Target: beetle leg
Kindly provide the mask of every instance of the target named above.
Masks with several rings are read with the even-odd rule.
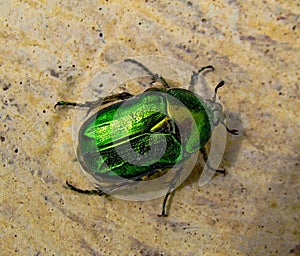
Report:
[[[64,101],[61,101],[57,102],[54,106],[55,109],[57,106],[75,106],[84,107],[88,107],[91,106],[86,103],[88,102],[84,103],[68,102]]]
[[[80,103],[61,101],[57,102],[54,107],[55,108],[58,106],[64,106],[62,105],[69,106],[74,106],[91,108],[97,105],[103,104],[103,105],[119,100],[124,100],[132,97],[135,96],[131,94],[126,92],[122,92],[124,93],[121,93],[105,97],[106,98],[99,98],[98,100],[94,101],[87,101],[84,103]]]
[[[236,129],[229,129],[224,122],[225,121],[221,121],[221,122],[224,126],[225,127],[227,132],[233,134],[234,135],[238,135],[238,130]]]
[[[202,152],[203,158],[208,168],[209,169],[218,173],[220,173],[224,175],[225,177],[226,173],[226,170],[224,169],[215,169],[210,166],[208,159],[207,153],[205,148],[204,147],[200,149],[201,154]]]
[[[104,192],[103,191],[99,189],[91,190],[84,190],[76,187],[71,184],[67,181],[66,182],[67,186],[72,190],[78,192],[78,193],[89,194],[95,194],[100,196],[104,195]]]
[[[124,93],[121,93],[105,97],[102,102],[99,103],[104,104],[105,104],[119,100],[123,100],[128,99],[134,96],[134,95],[131,94],[126,92],[122,92]],[[98,100],[95,102],[99,102],[99,100]]]
[[[176,184],[178,177],[178,176],[177,174],[172,181],[171,181],[169,189],[163,201],[162,208],[162,213],[157,216],[159,217],[166,217],[168,216],[166,208],[167,201]],[[178,174],[180,172],[176,173]]]
[[[205,66],[201,68],[196,72],[192,71],[194,72],[192,73],[190,83],[189,82],[190,86],[188,87],[193,88],[195,86],[198,80],[198,77],[200,73],[208,69],[212,69],[210,70],[214,71],[214,67],[211,65],[207,65],[209,66]]]
[[[168,198],[170,194],[170,189],[165,196],[162,206],[162,213],[157,216],[160,217],[167,217],[168,215],[166,213],[166,208],[165,210],[166,206],[166,203]]]
[[[68,102],[64,101],[60,101],[55,104],[54,108],[56,108],[58,106],[71,106],[84,107],[92,109],[94,107],[98,105],[103,105],[119,100],[124,100],[132,97],[135,96],[131,94],[126,92],[122,92],[124,93],[121,93],[105,97],[106,98],[99,98],[98,100],[94,101],[87,101],[84,103]]]
[[[166,81],[161,75],[157,74],[155,74],[152,72],[144,65],[138,61],[133,59],[127,59],[123,60],[126,62],[130,62],[135,64],[142,68],[147,74],[151,76],[153,81],[152,80],[151,84],[157,82],[161,82],[164,87],[166,88],[170,88],[170,87]]]

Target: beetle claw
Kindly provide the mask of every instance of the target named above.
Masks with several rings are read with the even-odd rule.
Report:
[[[168,217],[168,214],[163,213],[161,214],[156,215],[159,217]]]
[[[238,135],[238,130],[236,129],[228,129],[227,127],[227,132],[228,132],[234,135]]]
[[[226,169],[218,169],[214,171],[216,171],[216,172],[224,175],[225,178],[227,171],[226,173]]]
[[[238,130],[236,129],[232,129],[228,128],[224,122],[225,121],[220,122],[225,126],[227,132],[234,135],[238,135]]]

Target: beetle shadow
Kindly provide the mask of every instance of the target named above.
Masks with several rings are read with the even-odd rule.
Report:
[[[239,152],[241,148],[242,142],[244,138],[244,128],[243,123],[238,114],[234,113],[226,112],[227,116],[227,123],[228,127],[233,128],[238,130],[238,135],[232,135],[227,133],[227,140],[225,149],[222,160],[220,164],[219,169],[223,169],[227,170],[229,168],[234,165],[238,158]],[[188,177],[183,183],[179,185],[177,189],[180,190],[186,186],[190,186],[196,182],[198,182],[203,171],[205,164],[202,154],[199,151],[197,163]],[[214,175],[220,175],[218,172]]]

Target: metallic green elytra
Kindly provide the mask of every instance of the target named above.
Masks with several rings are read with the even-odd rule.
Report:
[[[126,61],[137,65],[146,71],[154,81],[162,82],[163,88],[150,88],[136,96],[126,92],[106,97],[95,102],[77,103],[61,101],[54,106],[64,105],[94,108],[101,100],[102,106],[108,103],[112,104],[96,112],[84,122],[79,131],[77,153],[79,161],[84,170],[97,180],[113,181],[122,178],[136,181],[141,180],[145,177],[150,177],[158,172],[183,164],[192,154],[200,150],[207,162],[207,158],[204,147],[210,139],[213,128],[220,123],[224,125],[229,133],[236,135],[238,130],[227,128],[224,122],[225,118],[222,105],[216,102],[216,92],[225,82],[220,82],[215,89],[215,94],[212,100],[206,100],[188,90],[180,88],[171,88],[163,77],[153,73],[141,63],[133,59],[127,59]],[[170,183],[169,190],[164,199],[161,216],[166,216],[166,204],[168,196],[176,183],[177,176]],[[101,187],[94,190],[81,190],[67,182],[69,187],[78,192],[103,195]],[[210,66],[205,66],[197,72],[193,72],[190,83],[191,87],[195,85],[199,74],[204,70],[214,68]]]

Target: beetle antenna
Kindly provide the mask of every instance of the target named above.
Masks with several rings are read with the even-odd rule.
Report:
[[[216,97],[218,89],[222,87],[225,83],[224,81],[220,81],[222,82],[218,82],[220,83],[216,85],[218,86],[215,87],[215,92],[213,98],[214,103],[216,101]]]

